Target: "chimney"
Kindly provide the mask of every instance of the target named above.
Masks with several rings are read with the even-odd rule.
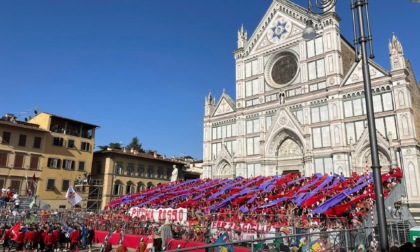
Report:
[[[127,151],[125,147],[123,149],[124,154],[125,153],[127,152]]]
[[[157,151],[155,151],[153,152],[154,158],[157,158]]]
[[[134,148],[131,148],[130,151],[132,153],[134,153]]]
[[[163,155],[163,159],[166,159],[166,155]]]

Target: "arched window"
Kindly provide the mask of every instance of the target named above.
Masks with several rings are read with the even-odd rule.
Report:
[[[137,183],[137,192],[140,192],[145,190],[146,189],[145,185],[141,182]]]
[[[121,181],[118,180],[114,182],[113,190],[112,195],[119,196],[117,195],[122,195],[123,189],[123,185]]]
[[[127,182],[126,188],[126,192],[124,193],[129,194],[133,194],[135,191],[135,187],[133,182],[129,181],[130,182]]]
[[[147,183],[147,189],[150,189],[154,187],[153,183],[152,182],[148,182],[150,183]]]
[[[405,106],[405,100],[404,95],[402,91],[401,90],[398,94],[399,105],[401,106]]]

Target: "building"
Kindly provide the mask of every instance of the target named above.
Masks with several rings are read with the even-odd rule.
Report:
[[[36,190],[33,177],[35,176],[35,181],[41,177],[42,169],[42,165],[44,158],[44,152],[47,136],[50,132],[41,128],[38,125],[17,121],[17,117],[12,114],[7,114],[0,119],[0,188],[9,188],[21,195],[27,195],[27,188],[33,192]]]
[[[156,151],[152,153],[145,153],[139,152],[133,149],[129,150],[125,149],[121,150],[108,148],[110,149],[98,151],[94,153],[93,164],[91,178],[89,185],[90,191],[88,208],[93,210],[102,209],[111,201],[123,195],[135,193],[152,188],[162,183],[170,183],[172,176],[183,178],[182,173],[185,163],[175,158],[170,159],[165,156],[158,155]],[[174,168],[178,169],[174,172]]]
[[[78,184],[83,184],[84,178],[88,176],[92,167],[93,151],[95,144],[95,130],[99,126],[48,113],[43,112],[36,115],[27,122],[37,125],[42,129],[49,133],[45,135],[44,148],[40,162],[41,174],[37,182],[37,189],[36,193],[41,200],[53,208],[61,208],[70,207],[65,197],[67,190],[70,185],[74,186]],[[82,198],[87,199],[88,194],[88,190],[81,187],[76,187],[78,192]],[[86,207],[87,200],[80,202],[80,207]]]
[[[355,48],[340,34],[340,17],[332,10],[321,15],[311,16],[317,31],[317,38],[307,42],[301,37],[308,17],[307,9],[287,0],[275,0],[271,5],[250,37],[242,26],[238,32],[237,48],[234,52],[235,63],[236,89],[235,99],[224,92],[218,100],[211,93],[205,98],[203,157],[203,178],[221,178],[265,176],[294,172],[309,176],[314,173],[335,173],[350,176],[352,172],[362,173],[370,168],[370,153],[361,63],[357,59]],[[369,59],[380,161],[384,172],[397,165],[403,169],[407,194],[410,203],[420,203],[420,187],[416,184],[420,179],[420,151],[419,147],[420,127],[420,95],[416,80],[409,61],[404,57],[402,44],[394,34],[390,34],[389,51],[389,56],[392,68],[388,70]]]

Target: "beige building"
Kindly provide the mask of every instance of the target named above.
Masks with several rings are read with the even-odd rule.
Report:
[[[371,161],[367,124],[364,89],[361,62],[355,60],[355,49],[340,33],[340,18],[333,10],[320,15],[308,16],[307,9],[287,0],[275,0],[271,5],[249,38],[243,26],[238,32],[237,49],[234,53],[235,67],[232,71],[235,77],[236,92],[233,97],[224,92],[218,100],[210,93],[205,100],[203,155],[203,178],[267,176],[292,172],[300,172],[308,176],[314,173],[335,173],[350,176],[352,172],[365,172]],[[406,194],[410,203],[420,203],[420,144],[420,91],[409,62],[404,55],[402,43],[390,32],[390,41],[373,41],[378,54],[388,54],[391,63],[389,71],[370,59],[369,65],[376,123],[379,154],[383,173],[391,167],[401,167],[405,175]],[[306,41],[301,37],[308,18],[313,19],[317,34],[314,40]]]
[[[41,113],[36,115],[27,122],[37,125],[48,133],[44,137],[44,148],[42,152],[42,158],[40,161],[41,176],[40,174],[37,184],[37,194],[42,201],[48,204],[53,208],[64,207],[72,207],[65,198],[66,193],[69,185],[83,184],[83,179],[89,175],[92,166],[93,152],[95,144],[95,130],[99,126],[60,116],[47,113]],[[76,187],[79,195],[84,199],[80,204],[81,207],[86,207],[88,194],[88,189],[81,187]]]
[[[183,178],[183,172],[185,163],[174,158],[169,159],[164,156],[158,155],[157,152],[151,153],[143,153],[133,150],[124,150],[109,149],[100,151],[94,153],[91,181],[90,185],[89,204],[88,209],[96,210],[97,209],[103,209],[110,201],[124,195],[139,192],[156,186],[162,183],[170,183],[173,176]]]
[[[42,169],[42,165],[44,158],[44,151],[47,137],[49,133],[47,130],[41,128],[37,125],[17,121],[15,116],[11,114],[7,114],[0,119],[0,188],[9,188],[21,195],[26,195],[27,189],[35,191],[33,180],[33,175],[37,179],[41,177]]]

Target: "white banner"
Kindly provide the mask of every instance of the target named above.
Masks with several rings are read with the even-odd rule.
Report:
[[[249,240],[253,237],[254,239],[261,238],[269,238],[274,237],[280,235],[287,235],[292,233],[292,228],[288,227],[277,228],[277,229],[272,226],[268,225],[253,224],[243,223],[226,222],[220,221],[213,221],[211,227],[211,234],[217,233],[219,228],[225,229],[229,234],[230,239],[238,235],[237,239],[242,240]],[[236,231],[240,231],[240,235],[237,234]]]
[[[132,207],[129,211],[131,217],[134,218],[134,217],[147,219],[152,220],[155,222],[159,222],[163,220],[169,220],[175,223],[177,223],[184,224],[187,220],[187,209],[185,208],[180,208],[174,209],[170,208],[150,209],[146,208]]]

